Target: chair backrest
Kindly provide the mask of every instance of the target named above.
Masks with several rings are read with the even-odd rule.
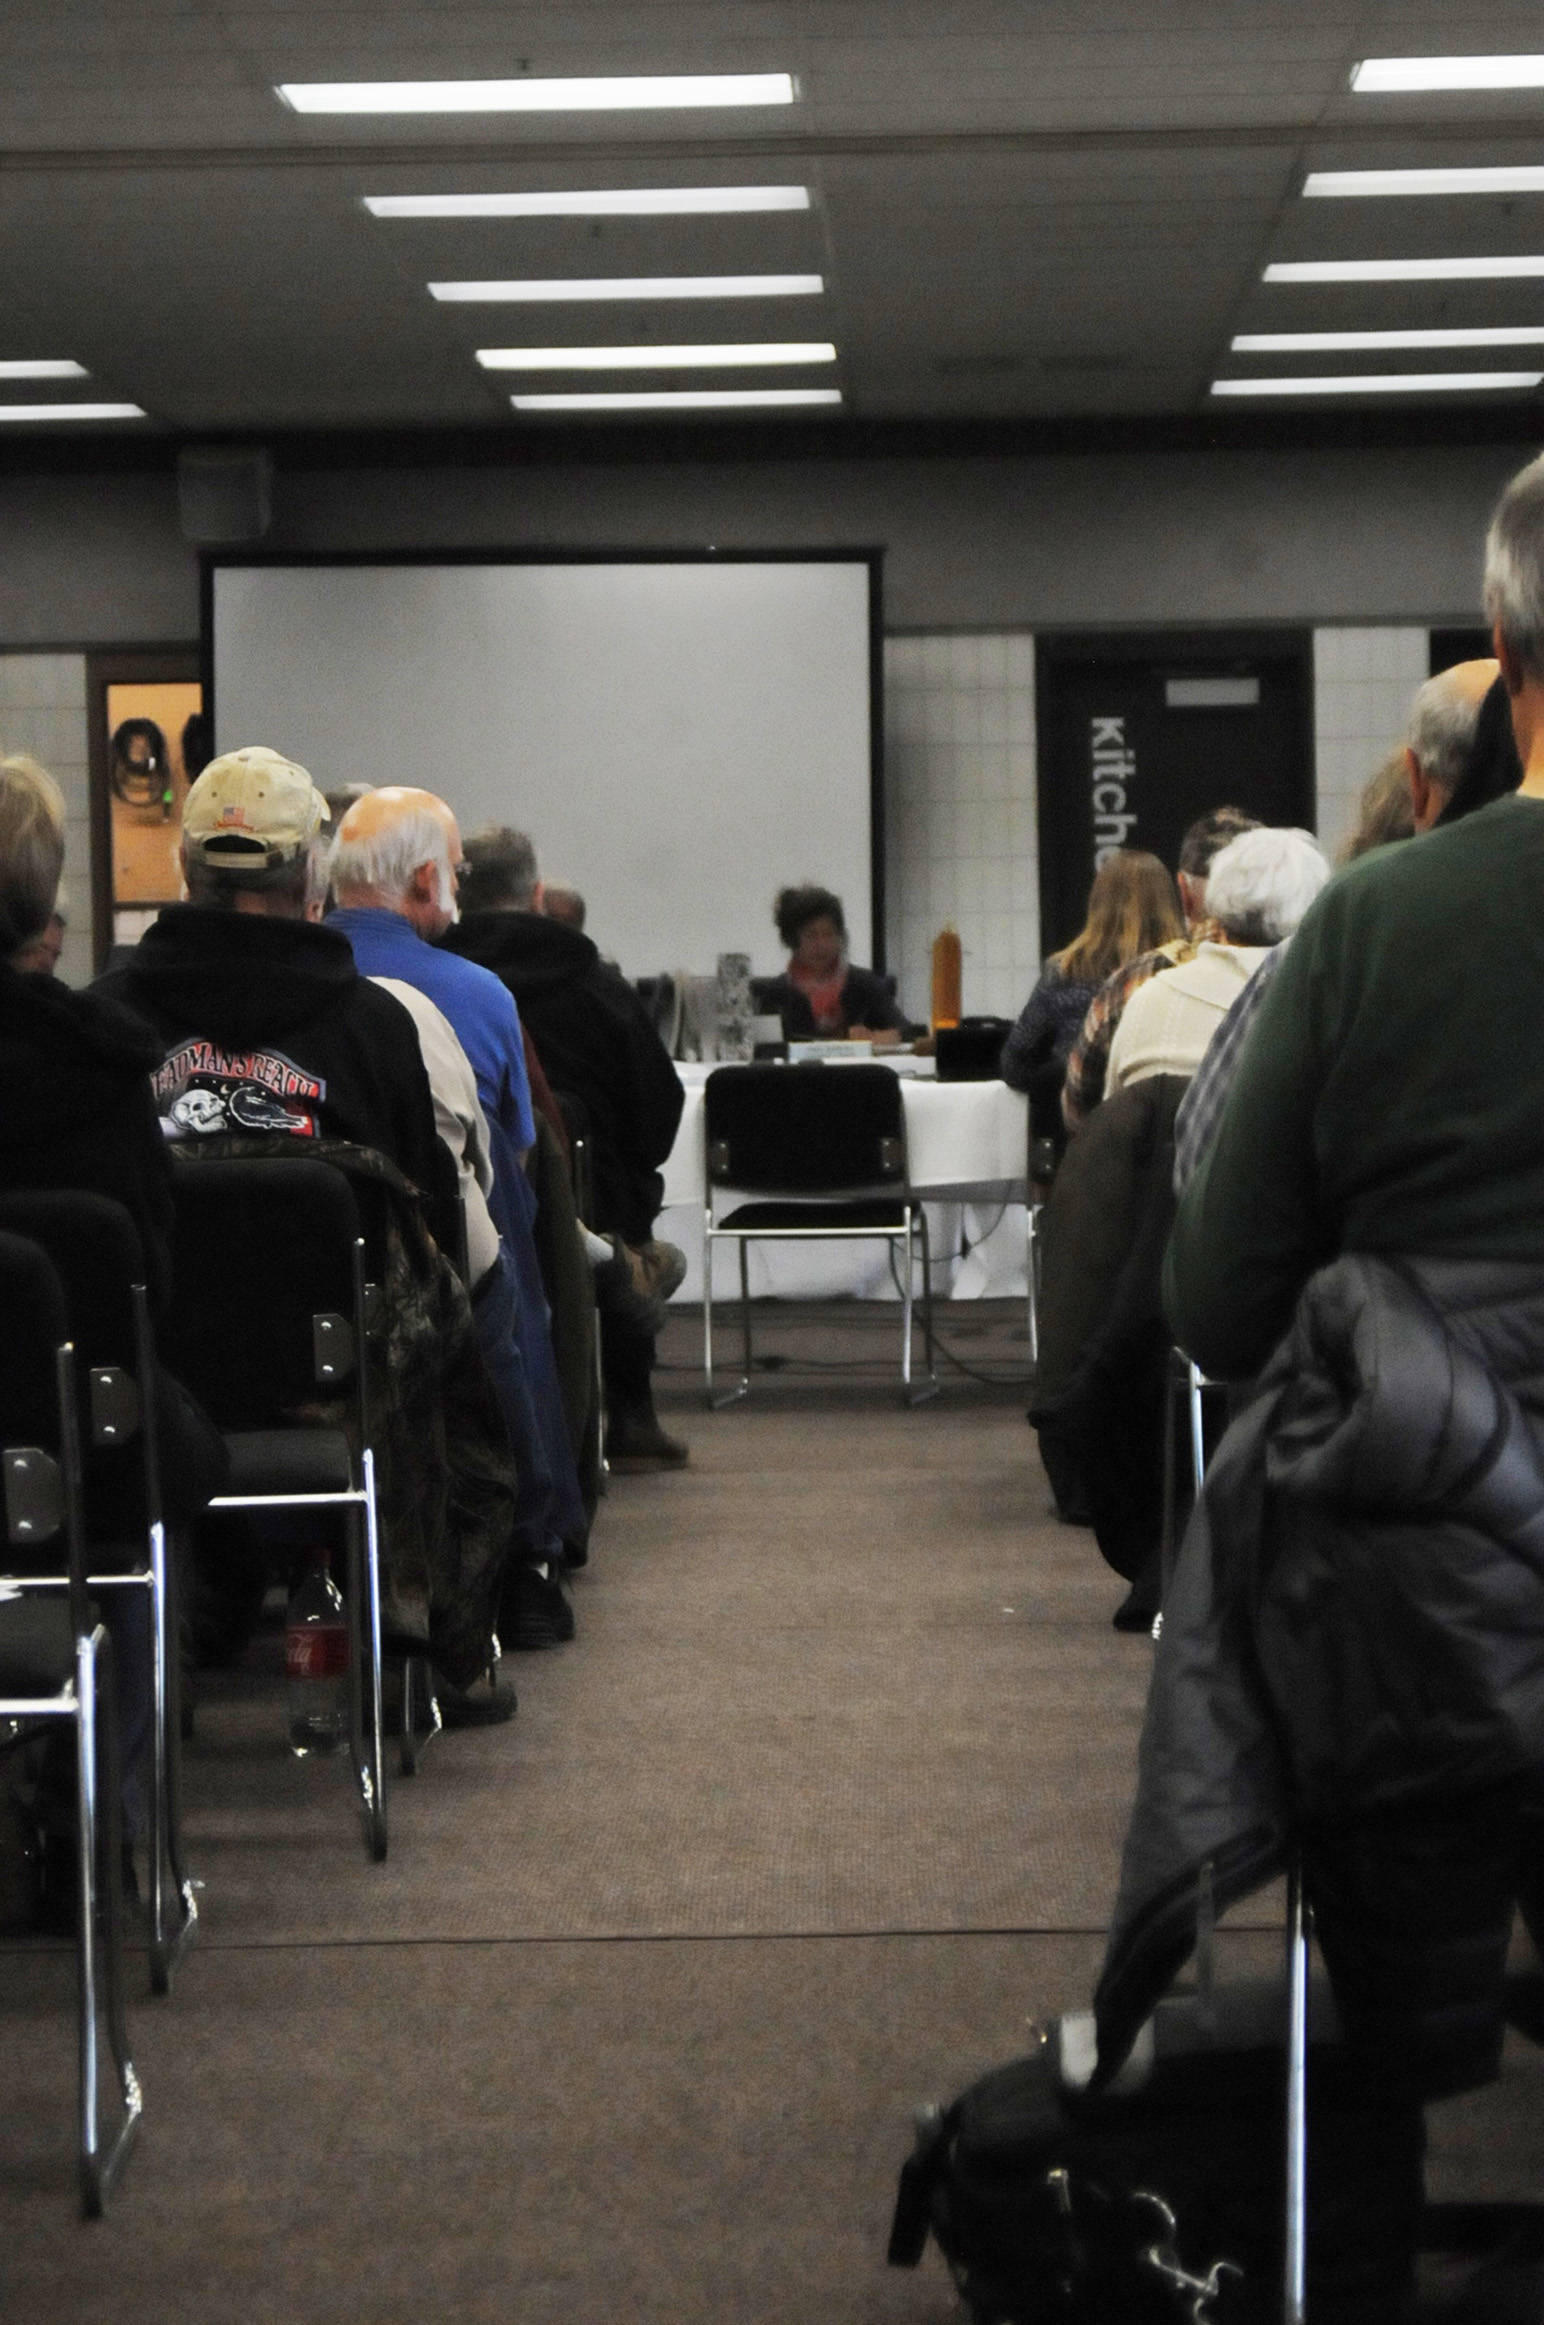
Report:
[[[63,1287],[46,1253],[36,1243],[12,1233],[0,1232],[0,1313],[6,1321],[0,1335],[0,1462],[3,1466],[5,1540],[0,1569],[16,1572],[37,1566],[36,1554],[63,1536],[69,1556],[72,1627],[78,1636],[88,1625],[80,1509],[80,1468],[68,1316]]]
[[[333,1396],[358,1377],[357,1342],[362,1275],[359,1210],[348,1177],[323,1161],[309,1158],[220,1159],[183,1164],[174,1170],[173,1297],[159,1335],[167,1363],[198,1397],[220,1428],[231,1430],[272,1426],[321,1395]]]
[[[940,1081],[998,1080],[1002,1048],[1011,1028],[1011,1021],[997,1016],[981,1016],[962,1019],[956,1027],[940,1027],[935,1036],[936,1073]]]
[[[88,1530],[108,1532],[122,1516],[123,1499],[142,1478],[147,1521],[159,1516],[160,1497],[153,1429],[146,1428],[154,1399],[153,1358],[142,1242],[132,1216],[123,1205],[93,1191],[49,1189],[0,1192],[0,1229],[28,1238],[46,1252],[64,1292],[75,1355],[75,1375],[88,1483]],[[139,1438],[132,1480],[123,1463]]]
[[[794,1066],[750,1065],[719,1068],[708,1076],[703,1094],[708,1184],[785,1195],[814,1195],[903,1186],[906,1179],[905,1125],[899,1077],[883,1065]]]

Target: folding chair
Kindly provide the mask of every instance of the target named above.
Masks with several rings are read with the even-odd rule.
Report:
[[[230,1490],[212,1500],[211,1509],[314,1509],[342,1515],[347,1543],[351,1752],[371,1855],[380,1862],[388,1853],[383,1734],[380,1554],[369,1392],[364,1239],[353,1189],[345,1175],[318,1158],[221,1159],[182,1164],[175,1171],[174,1293],[161,1338],[171,1368],[200,1399],[224,1435],[232,1463]],[[307,1407],[348,1396],[347,1427],[303,1418]],[[404,1688],[405,1767],[415,1756],[412,1674]]]
[[[129,2053],[123,1995],[121,1857],[117,1723],[110,1638],[92,1617],[87,1586],[81,1455],[75,1375],[63,1290],[46,1256],[36,1244],[0,1232],[0,1308],[7,1325],[0,1337],[0,1436],[7,1543],[32,1555],[61,1543],[68,1568],[64,1593],[55,1574],[7,1574],[0,1600],[0,1717],[27,1727],[67,1721],[75,1734],[78,1914],[79,2170],[83,2209],[92,2218],[101,2214],[134,2140],[143,2106],[140,2085]],[[99,2010],[103,2007],[123,2112],[113,2135],[104,2142],[100,2097]]]
[[[85,1451],[89,1589],[144,1593],[152,1656],[151,1798],[149,1840],[151,1991],[168,1993],[173,1969],[197,1927],[197,1897],[182,1862],[180,1810],[181,1731],[176,1573],[169,1552],[162,1496],[157,1428],[157,1375],[143,1252],[133,1220],[123,1205],[79,1190],[0,1194],[0,1227],[28,1237],[45,1249],[65,1289],[81,1399]],[[127,1488],[130,1505],[128,1521],[112,1508]]]
[[[752,1353],[747,1248],[752,1241],[883,1240],[904,1255],[902,1380],[911,1403],[937,1392],[928,1229],[925,1211],[909,1185],[904,1114],[899,1077],[887,1066],[787,1067],[774,1064],[718,1068],[708,1076],[704,1089],[705,1191],[703,1239],[704,1367],[709,1404],[720,1408],[749,1393]],[[726,1397],[715,1396],[712,1263],[715,1245],[723,1240],[738,1244],[744,1351],[741,1381]],[[919,1249],[923,1273],[922,1316],[928,1383],[913,1395],[914,1262]],[[715,1194],[732,1190],[760,1197],[715,1219]]]

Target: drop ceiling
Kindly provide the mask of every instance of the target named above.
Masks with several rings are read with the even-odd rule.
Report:
[[[1515,52],[1544,47],[1537,8],[1321,5],[1319,0],[1168,0],[1077,7],[1034,0],[609,0],[543,6],[269,0],[8,0],[0,22],[0,361],[73,357],[89,382],[0,383],[0,401],[131,400],[158,434],[446,428],[529,433],[563,424],[511,409],[514,389],[640,385],[636,373],[511,379],[477,365],[479,347],[831,341],[835,364],[735,373],[735,383],[834,385],[842,403],[785,423],[818,433],[841,423],[1191,420],[1215,411],[1214,380],[1264,375],[1529,366],[1530,350],[1287,357],[1231,353],[1238,333],[1544,324],[1544,279],[1267,286],[1267,264],[1303,259],[1544,254],[1544,193],[1305,201],[1308,170],[1544,162],[1544,91],[1353,96],[1349,74],[1364,55]],[[797,102],[747,111],[334,118],[297,115],[274,94],[278,82],[667,73],[792,72]],[[375,219],[365,195],[803,184],[809,210],[714,217]],[[819,296],[504,305],[434,301],[430,281],[776,273],[818,274]],[[649,383],[669,390],[725,380],[665,367]],[[1525,428],[1539,396],[1511,389],[1501,399]]]

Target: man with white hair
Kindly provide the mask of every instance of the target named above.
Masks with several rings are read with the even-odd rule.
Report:
[[[1469,762],[1481,705],[1499,675],[1499,665],[1494,658],[1479,658],[1455,664],[1424,682],[1413,700],[1405,748],[1405,762],[1417,834],[1434,828],[1449,804]]]
[[[1213,859],[1207,879],[1206,915],[1220,933],[1198,945],[1193,958],[1148,980],[1127,1003],[1111,1048],[1108,1080],[1111,1091],[1157,1074],[1194,1075],[1219,1024],[1273,946],[1292,933],[1329,876],[1327,863],[1312,836],[1297,829],[1258,827],[1233,838]]]
[[[564,1543],[581,1550],[587,1527],[564,1414],[531,1229],[534,1203],[521,1166],[536,1137],[517,1005],[496,976],[436,945],[457,919],[456,884],[461,864],[460,828],[446,802],[415,786],[384,786],[355,801],[340,823],[331,861],[332,886],[339,903],[325,924],[347,940],[364,975],[412,986],[443,1014],[470,1063],[490,1135],[493,1213],[504,1247],[474,1289],[474,1318],[506,1417],[521,1477],[516,1560],[511,1567],[501,1625],[508,1644],[528,1649],[557,1644],[573,1636],[573,1616],[563,1588]]]

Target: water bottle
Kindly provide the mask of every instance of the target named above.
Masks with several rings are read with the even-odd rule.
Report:
[[[291,1748],[297,1756],[332,1753],[344,1742],[348,1728],[348,1625],[343,1599],[329,1572],[328,1552],[322,1547],[311,1552],[307,1571],[291,1595],[286,1617],[285,1651],[288,1727]]]

